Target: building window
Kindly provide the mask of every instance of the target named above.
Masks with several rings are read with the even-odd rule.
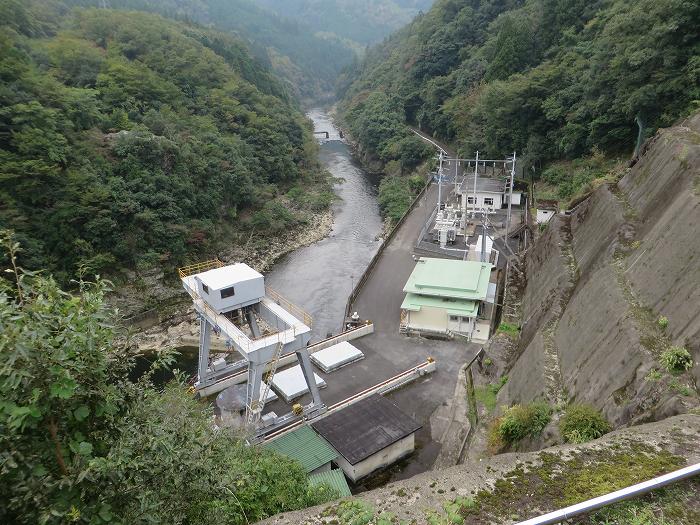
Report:
[[[221,298],[224,299],[231,297],[235,295],[234,287],[227,287],[229,288],[222,289],[220,293],[221,294]]]
[[[459,316],[451,315],[450,314],[449,319],[452,322],[458,322],[459,320]]]
[[[462,321],[465,322],[470,322],[471,318],[469,317],[462,317]]]
[[[470,204],[474,204],[475,198],[471,196],[468,196],[467,199],[467,203]]]
[[[203,291],[207,294],[209,294],[209,290],[208,286],[202,283],[202,287]]]
[[[487,206],[493,206],[494,204],[494,199],[492,198],[484,198],[484,205]]]

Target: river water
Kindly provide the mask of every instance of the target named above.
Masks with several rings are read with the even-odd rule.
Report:
[[[325,338],[328,333],[338,333],[342,327],[346,302],[355,283],[376,252],[380,244],[378,236],[383,228],[377,201],[378,179],[364,172],[352,157],[349,146],[339,138],[339,132],[326,112],[321,109],[313,109],[306,115],[313,121],[315,131],[328,131],[331,139],[321,144],[319,157],[323,165],[338,181],[334,186],[334,191],[338,198],[332,205],[334,219],[332,229],[328,237],[311,245],[295,250],[277,262],[265,276],[265,282],[289,300],[306,310],[313,318],[313,332],[312,341]],[[190,374],[196,374],[198,348],[181,346],[175,367]],[[154,376],[154,381],[159,384],[166,382],[172,378],[172,372],[160,369]],[[141,358],[134,372],[134,377],[140,376],[150,365],[151,358]]]
[[[313,121],[315,131],[328,131],[331,139],[320,145],[320,161],[331,174],[339,180],[333,188],[338,198],[332,206],[334,220],[331,234],[321,241],[294,251],[275,264],[272,270],[265,277],[266,283],[281,294],[310,313],[314,320],[313,327],[314,340],[325,338],[327,334],[339,332],[342,326],[346,301],[355,283],[368,264],[380,245],[378,237],[383,227],[376,196],[378,180],[362,170],[352,157],[349,145],[339,140],[339,134],[328,114],[322,109],[309,110],[308,117]]]

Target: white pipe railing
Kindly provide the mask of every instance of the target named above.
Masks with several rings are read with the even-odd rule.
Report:
[[[611,504],[642,495],[665,486],[691,477],[700,474],[700,463],[698,463],[653,479],[592,499],[534,518],[520,522],[515,525],[542,525],[555,524],[580,515],[585,514]]]

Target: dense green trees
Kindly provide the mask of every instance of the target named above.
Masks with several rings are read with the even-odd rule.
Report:
[[[527,165],[588,156],[594,147],[606,154],[630,153],[637,139],[637,117],[643,124],[645,137],[691,111],[700,98],[700,5],[686,0],[622,0],[589,2],[581,0],[492,0],[477,2],[470,0],[438,0],[431,10],[369,53],[365,61],[357,65],[343,88],[343,112],[354,131],[361,131],[364,120],[402,119],[454,144],[467,155],[478,149],[490,156],[500,156],[516,149]],[[381,108],[366,101],[390,97],[384,116],[377,114]],[[375,137],[356,134],[356,138],[369,148],[377,144]]]
[[[79,280],[76,296],[63,292],[52,278],[17,268],[17,244],[7,232],[0,231],[3,248],[10,248],[11,272],[0,278],[0,472],[0,522],[17,524],[58,523],[188,523],[201,522],[242,524],[255,522],[278,512],[320,503],[336,495],[327,487],[311,488],[302,465],[263,449],[251,447],[225,429],[214,430],[211,411],[187,393],[187,385],[176,382],[159,391],[150,384],[148,374],[135,383],[127,378],[134,359],[115,341],[114,314],[103,303],[108,282]],[[169,361],[165,353],[156,363],[159,367]]]
[[[257,4],[286,17],[298,20],[308,25],[313,31],[325,34],[332,33],[349,40],[361,46],[377,43],[390,33],[404,26],[422,10],[428,9],[434,0],[263,0],[252,0]]]
[[[288,91],[303,99],[329,98],[333,92],[336,78],[343,68],[354,60],[354,52],[345,40],[341,39],[328,29],[314,29],[307,24],[308,20],[299,11],[277,10],[267,10],[258,6],[255,0],[109,0],[109,6],[113,9],[124,9],[154,12],[168,17],[195,22],[237,35],[244,40],[256,58],[270,67],[283,80]],[[95,0],[61,0],[66,4],[87,7],[95,7]],[[281,16],[275,12],[294,15],[289,17]]]
[[[4,14],[0,45],[0,224],[15,230],[26,249],[23,261],[27,267],[51,269],[62,282],[82,265],[99,272],[125,266],[173,265],[214,252],[227,231],[256,227],[259,235],[267,232],[261,223],[251,224],[251,210],[266,209],[277,226],[267,233],[305,220],[307,205],[286,209],[279,200],[288,189],[303,182],[311,195],[328,192],[324,174],[318,166],[308,123],[266,69],[252,60],[238,40],[217,32],[143,13],[88,9],[68,11],[58,2],[0,0],[0,8]]]

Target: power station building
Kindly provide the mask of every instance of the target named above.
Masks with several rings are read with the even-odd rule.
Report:
[[[334,462],[342,469],[350,480],[356,482],[376,471],[388,466],[413,452],[415,448],[415,433],[422,427],[419,423],[403,412],[390,401],[381,395],[377,394],[357,402],[340,411],[333,413],[314,422],[312,426],[331,446],[339,454]]]
[[[428,258],[420,258],[417,263],[403,290],[406,294],[401,307],[401,329],[405,332],[420,332],[441,334],[458,333],[471,338],[477,327],[477,320],[484,309],[484,304],[487,299],[493,265],[486,262]]]
[[[482,176],[478,176],[475,180],[467,174],[462,181],[456,188],[455,192],[460,201],[461,209],[465,212],[472,212],[485,211],[488,213],[494,213],[508,204],[509,194],[509,189],[507,184],[504,180]],[[518,207],[521,203],[521,191],[513,191],[513,205]]]

